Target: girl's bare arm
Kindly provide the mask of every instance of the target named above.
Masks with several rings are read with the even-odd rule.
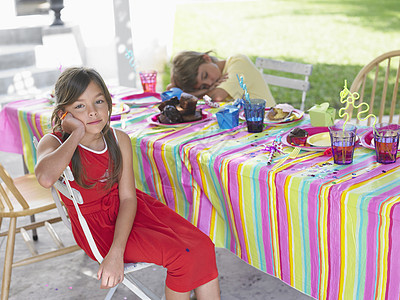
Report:
[[[62,145],[53,137],[49,135],[44,136],[39,142],[37,152],[37,163],[35,167],[35,174],[40,184],[45,188],[49,188],[57,181],[61,174],[68,165],[77,146],[85,133],[85,128],[83,123],[76,119],[70,114],[68,114],[63,121],[63,126],[70,127],[70,135],[66,141]],[[76,122],[79,121],[82,125]]]
[[[122,155],[122,161],[123,167],[119,182],[119,189],[120,205],[115,227],[114,239],[110,249],[99,268],[98,274],[98,279],[101,279],[101,288],[109,288],[123,281],[124,264],[123,259],[127,241],[132,228],[137,209],[136,190],[133,169],[132,150],[131,141],[128,135],[121,131],[117,131],[117,135]]]

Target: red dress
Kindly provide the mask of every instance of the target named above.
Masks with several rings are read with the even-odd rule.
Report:
[[[218,274],[216,263],[214,245],[209,237],[192,224],[162,203],[137,189],[137,211],[132,229],[125,248],[124,262],[149,262],[164,266],[167,270],[166,285],[172,290],[178,292],[187,292],[216,278]],[[104,258],[108,252],[113,240],[115,225],[119,207],[118,183],[114,184],[110,190],[105,190],[105,177],[107,173],[109,157],[107,147],[102,151],[94,151],[79,144],[78,148],[83,168],[88,174],[90,182],[96,182],[95,187],[90,189],[81,188],[75,181],[70,182],[72,188],[79,190],[84,202],[80,205],[80,209],[87,222],[100,253]],[[77,214],[71,200],[62,196],[64,202],[71,220],[73,234],[78,245],[95,261],[95,258],[91,251],[79,222]],[[53,135],[61,142],[60,135]]]

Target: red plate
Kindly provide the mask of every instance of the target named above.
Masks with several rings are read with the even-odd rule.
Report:
[[[373,133],[373,129],[371,128],[369,128],[367,132],[360,138],[360,142],[361,146],[362,146],[369,149],[375,150],[374,140]],[[399,151],[400,149],[400,142],[399,144]]]
[[[132,106],[138,107],[139,106],[149,106],[161,103],[161,98],[159,93],[146,92],[146,93],[135,94],[118,97],[116,97],[118,100]]]
[[[364,147],[370,149],[375,149],[374,145],[372,144],[373,136],[373,129],[371,128],[361,137],[360,142],[360,144]]]
[[[202,119],[196,121],[179,123],[168,124],[159,122],[158,117],[161,114],[159,113],[158,113],[147,118],[147,121],[151,124],[163,127],[183,127],[188,125],[200,123],[208,120],[211,119],[212,115],[212,113],[206,111],[202,111]]]
[[[293,128],[292,128],[282,136],[282,140],[281,140],[284,145],[294,147],[292,146],[299,147],[303,150],[312,151],[325,151],[328,147],[307,146],[302,146],[289,144],[288,139],[287,139],[290,132]],[[308,132],[309,137],[313,135],[318,134],[323,132],[327,132],[329,131],[328,127],[313,127],[310,125],[306,125],[302,126],[298,127],[305,130]]]

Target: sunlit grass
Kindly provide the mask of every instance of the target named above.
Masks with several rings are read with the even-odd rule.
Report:
[[[202,51],[215,50],[218,57],[223,58],[238,53],[247,54],[253,61],[258,56],[284,60],[304,62],[313,64],[313,73],[310,78],[311,88],[307,95],[306,105],[307,109],[316,103],[328,101],[334,106],[340,107],[339,93],[347,79],[349,87],[352,81],[363,66],[382,53],[400,48],[400,0],[389,1],[383,0],[378,1],[316,0],[265,0],[263,1],[213,1],[177,4],[173,44],[173,53],[186,49]],[[277,101],[291,103],[298,107],[300,105],[301,93],[272,87],[272,91]],[[169,75],[166,75],[165,83]]]

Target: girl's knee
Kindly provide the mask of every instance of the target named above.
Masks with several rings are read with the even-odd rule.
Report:
[[[204,235],[201,237],[199,237],[197,244],[191,247],[186,249],[187,253],[190,254],[190,259],[195,260],[203,264],[205,259],[207,261],[212,260],[210,261],[215,260],[215,246],[214,244],[208,236]]]

